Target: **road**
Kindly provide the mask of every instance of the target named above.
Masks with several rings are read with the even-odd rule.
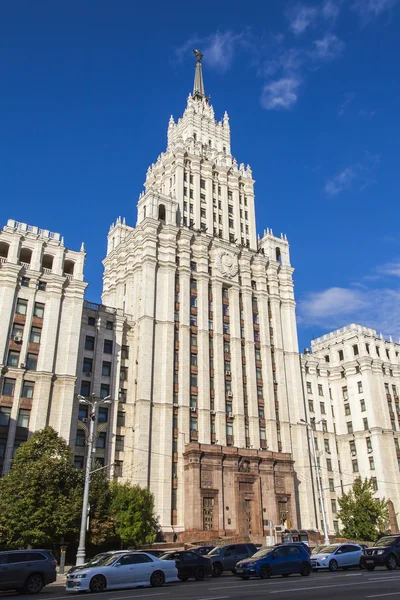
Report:
[[[390,571],[383,569],[377,569],[373,572],[355,570],[334,573],[324,572],[313,573],[308,577],[304,577],[293,575],[288,578],[274,577],[269,580],[257,580],[243,581],[227,573],[218,579],[210,578],[202,582],[191,581],[183,583],[168,584],[160,588],[146,588],[126,590],[119,590],[89,595],[90,600],[153,600],[240,600],[244,599],[259,600],[269,598],[273,600],[285,600],[293,598],[293,600],[338,600],[359,600],[400,599],[400,570]],[[66,594],[64,583],[58,582],[45,588],[41,594],[35,596],[35,600],[73,600],[76,596],[75,592]],[[0,600],[26,600],[27,596],[3,592],[0,596]],[[82,594],[78,594],[77,599],[82,598]]]

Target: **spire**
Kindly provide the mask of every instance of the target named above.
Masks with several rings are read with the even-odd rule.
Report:
[[[201,62],[203,58],[203,54],[198,50],[193,50],[194,54],[196,58],[195,77],[194,82],[193,92],[192,96],[195,98],[204,98],[205,96]]]

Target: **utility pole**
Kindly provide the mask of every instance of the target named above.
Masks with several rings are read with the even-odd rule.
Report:
[[[324,544],[329,545],[330,543],[329,534],[326,516],[324,499],[323,495],[321,479],[321,473],[319,464],[317,454],[313,429],[310,423],[309,423],[303,419],[300,419],[301,424],[304,424],[311,433],[311,441],[313,453],[316,472],[317,484],[321,509],[323,526],[324,534]]]
[[[87,445],[86,465],[85,472],[84,489],[82,510],[79,543],[76,558],[76,566],[83,565],[85,562],[86,549],[85,551],[88,510],[90,483],[90,478],[92,470],[92,461],[93,449],[97,419],[97,409],[100,404],[111,404],[110,395],[101,400],[88,399],[78,394],[79,403],[90,405],[91,410],[89,417],[90,422],[89,427],[89,433]]]

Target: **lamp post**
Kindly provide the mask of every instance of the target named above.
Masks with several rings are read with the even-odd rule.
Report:
[[[320,467],[318,463],[318,460],[315,442],[313,431],[311,424],[304,420],[305,419],[300,419],[300,423],[305,425],[309,429],[311,430],[311,440],[313,453],[316,472],[317,483],[320,502],[324,534],[324,545],[329,545],[330,544],[328,528],[326,517],[325,506],[323,494],[322,490],[321,477]]]
[[[85,548],[87,523],[90,483],[90,478],[92,466],[92,460],[93,446],[95,434],[95,428],[97,420],[97,409],[100,404],[111,404],[110,395],[101,400],[88,399],[80,395],[78,395],[79,402],[90,406],[91,410],[89,417],[90,421],[87,448],[84,488],[83,500],[80,531],[79,544],[76,557],[76,566],[83,565],[85,562]]]

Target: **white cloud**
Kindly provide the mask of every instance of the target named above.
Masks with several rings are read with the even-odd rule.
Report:
[[[353,92],[349,92],[344,95],[344,99],[340,105],[339,104],[338,115],[341,116],[343,115],[347,106],[352,103],[355,97],[355,95]]]
[[[370,21],[373,18],[378,17],[384,12],[391,9],[397,4],[399,0],[356,0],[353,5],[353,9],[357,11],[364,22]]]
[[[309,6],[302,4],[298,4],[289,11],[288,15],[290,23],[289,27],[295,35],[299,35],[305,32],[310,26],[314,26],[316,20],[318,16],[318,11],[316,7]]]
[[[400,261],[396,261],[398,262],[393,262],[387,263],[378,267],[377,268],[377,272],[381,274],[383,276],[387,276],[400,277]]]
[[[354,167],[351,166],[346,168],[341,171],[336,175],[328,180],[325,186],[325,191],[328,195],[333,196],[347,189],[349,189],[353,181],[357,176]]]
[[[375,116],[376,112],[375,110],[365,110],[363,109],[359,111],[359,116],[366,118],[372,118]]]
[[[300,79],[294,78],[288,78],[290,77],[277,80],[267,84],[264,86],[261,98],[261,103],[264,108],[268,110],[279,109],[289,109],[297,102],[298,94],[298,89],[301,83]]]
[[[232,31],[227,31],[223,32],[217,31],[204,38],[194,36],[189,39],[180,47],[176,50],[176,54],[178,61],[182,61],[186,55],[190,54],[193,49],[198,47],[204,55],[204,62],[221,71],[227,71],[231,66],[237,51],[245,42],[246,33],[242,32],[236,33]]]
[[[323,5],[322,8],[322,15],[325,19],[329,20],[334,21],[336,20],[339,14],[340,10],[339,3],[332,0],[326,0]]]
[[[311,53],[312,58],[319,60],[331,60],[337,58],[342,52],[344,48],[344,42],[335,35],[331,33],[327,33],[322,39],[315,40],[313,49]]]

